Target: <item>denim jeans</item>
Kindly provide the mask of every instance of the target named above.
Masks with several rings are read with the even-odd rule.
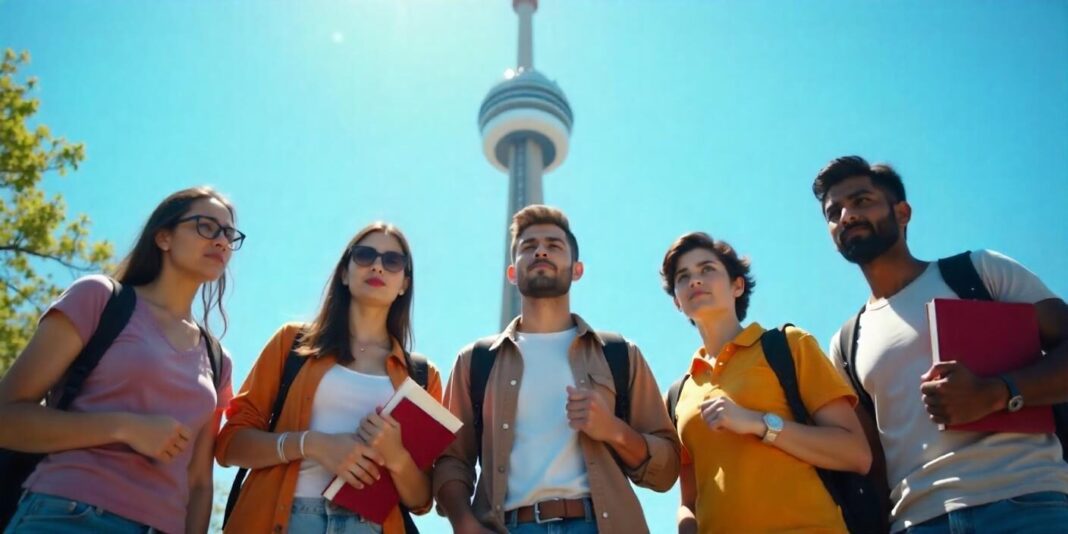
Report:
[[[996,533],[1029,534],[1059,534],[1068,531],[1068,494],[1053,492],[1037,492],[982,505],[957,510],[903,530],[907,534],[992,534]]]
[[[4,534],[44,534],[89,533],[146,534],[158,532],[150,527],[130,520],[82,502],[40,493],[27,492],[22,498],[16,511]]]
[[[514,512],[505,513],[506,526],[510,534],[598,534],[596,519],[588,499],[585,504],[586,508],[586,514],[584,518],[577,518],[539,523],[534,522],[520,523],[516,521]]]
[[[289,525],[289,532],[293,534],[381,534],[382,529],[381,525],[366,520],[357,514],[346,509],[330,503],[323,498],[315,497],[295,497],[293,503]]]

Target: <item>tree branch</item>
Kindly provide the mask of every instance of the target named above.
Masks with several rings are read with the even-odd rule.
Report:
[[[93,268],[89,265],[79,265],[66,260],[58,256],[44,253],[29,249],[13,244],[9,245],[0,245],[0,252],[11,252],[25,254],[39,258],[54,261],[68,268],[83,271],[87,271]]]

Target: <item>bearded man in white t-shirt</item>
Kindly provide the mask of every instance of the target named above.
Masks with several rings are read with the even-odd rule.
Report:
[[[915,533],[974,533],[994,532],[1039,533],[1065,532],[1068,527],[1068,464],[1063,460],[1061,444],[1054,434],[987,433],[939,430],[939,424],[963,424],[1022,403],[1034,407],[1068,402],[1068,307],[1031,272],[1017,262],[997,252],[982,250],[970,253],[970,260],[990,297],[997,301],[1034,303],[1045,355],[1034,364],[997,377],[978,377],[958,362],[933,363],[925,304],[935,298],[957,298],[935,263],[916,259],[907,247],[906,232],[912,213],[900,176],[887,164],[870,165],[857,155],[834,159],[816,177],[813,188],[836,246],[845,259],[859,266],[873,292],[858,318],[852,363],[843,354],[851,340],[839,339],[846,327],[833,337],[828,355],[849,379],[848,364],[865,393],[873,399],[876,428],[862,405],[857,408],[875,446],[881,444],[890,494],[891,531]]]

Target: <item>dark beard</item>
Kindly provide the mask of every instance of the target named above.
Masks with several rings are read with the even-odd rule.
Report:
[[[520,276],[518,286],[518,290],[523,297],[532,298],[553,298],[562,296],[568,293],[571,285],[571,280],[570,276],[553,277],[548,275],[542,275],[536,274],[532,275]],[[557,270],[560,274],[570,274],[570,268]]]
[[[896,217],[891,208],[889,216],[885,219],[876,222],[874,226],[866,222],[856,223],[845,230],[859,226],[866,226],[870,230],[867,236],[849,238],[846,242],[839,244],[838,248],[840,253],[847,261],[860,265],[868,264],[886,252],[898,241],[900,234],[896,221]]]

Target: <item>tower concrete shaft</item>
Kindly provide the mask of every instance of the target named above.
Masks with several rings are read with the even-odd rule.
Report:
[[[506,228],[510,228],[512,216],[527,205],[543,203],[542,184],[544,162],[541,145],[528,136],[519,135],[512,140],[508,150],[509,186],[509,204]],[[502,330],[521,312],[520,297],[516,286],[506,278],[503,282],[501,318],[501,326]],[[513,258],[511,252],[511,232],[507,231],[505,238],[505,266],[511,265]]]

